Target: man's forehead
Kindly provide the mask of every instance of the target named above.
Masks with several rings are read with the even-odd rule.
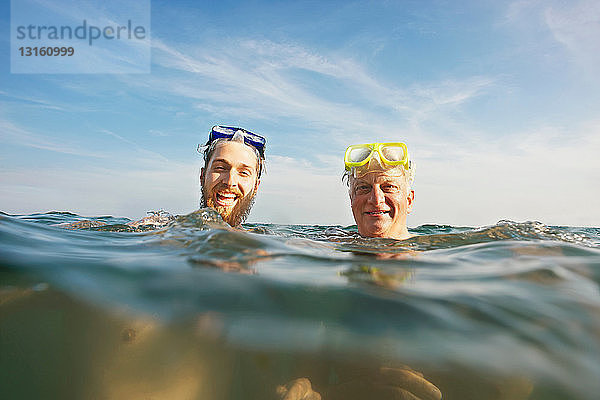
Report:
[[[404,182],[405,178],[401,172],[395,171],[371,171],[359,177],[354,178],[354,182],[359,183],[357,182],[375,183],[387,181],[395,181]]]
[[[238,163],[255,166],[258,160],[256,153],[248,146],[242,143],[233,141],[224,141],[217,144],[211,158],[211,161],[218,160],[225,161],[232,165]]]

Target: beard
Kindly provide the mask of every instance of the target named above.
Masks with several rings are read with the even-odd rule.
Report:
[[[225,186],[217,185],[210,193],[206,187],[202,186],[202,194],[200,202],[200,208],[209,207],[215,209],[221,216],[226,223],[233,227],[240,225],[246,220],[249,215],[255,200],[256,191],[254,190],[245,196],[243,197],[239,197],[237,203],[232,207],[228,207],[216,205],[211,194],[217,191],[226,188]],[[241,196],[240,191],[235,191],[236,195]]]

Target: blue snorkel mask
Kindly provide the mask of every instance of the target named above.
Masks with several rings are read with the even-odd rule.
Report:
[[[262,173],[265,156],[266,139],[262,136],[246,130],[242,128],[216,125],[212,127],[207,141],[205,145],[199,144],[197,150],[199,153],[204,154],[205,162],[207,162],[207,155],[213,152],[210,150],[219,142],[222,140],[229,140],[242,142],[251,148],[256,153],[259,163],[258,178]]]
[[[246,145],[251,146],[257,150],[261,158],[264,158],[266,139],[261,136],[241,128],[231,127],[217,125],[212,127],[207,143],[203,146],[210,146],[216,139],[233,139],[241,137]]]

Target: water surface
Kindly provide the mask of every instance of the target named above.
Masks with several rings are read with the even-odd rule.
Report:
[[[377,393],[382,367],[420,373],[448,399],[596,399],[600,390],[600,228],[551,227],[541,223],[501,221],[485,228],[427,225],[410,230],[418,236],[406,241],[359,238],[354,227],[302,225],[246,224],[247,231],[232,230],[212,211],[200,210],[161,228],[132,231],[126,218],[102,217],[94,219],[110,225],[72,231],[56,225],[85,219],[72,213],[17,215],[0,214],[0,376],[3,398],[80,398],[261,399],[273,397],[277,386],[305,376],[325,399],[366,397],[360,390],[340,395],[342,387],[348,382],[373,393],[369,398],[392,398]],[[395,382],[417,395],[410,382]]]

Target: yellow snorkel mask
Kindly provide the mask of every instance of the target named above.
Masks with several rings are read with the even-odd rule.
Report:
[[[394,142],[392,143],[375,143],[352,145],[347,148],[344,156],[345,170],[344,176],[360,177],[369,172],[384,170],[389,174],[394,174],[395,170],[400,175],[406,176],[410,186],[414,182],[415,164],[411,159],[405,144],[400,142]]]
[[[346,170],[349,170],[367,165],[373,156],[376,154],[378,155],[379,163],[382,167],[393,167],[402,166],[408,171],[410,162],[407,147],[404,143],[397,142],[395,143],[376,143],[353,145],[349,146],[346,150],[344,158],[345,166]]]

